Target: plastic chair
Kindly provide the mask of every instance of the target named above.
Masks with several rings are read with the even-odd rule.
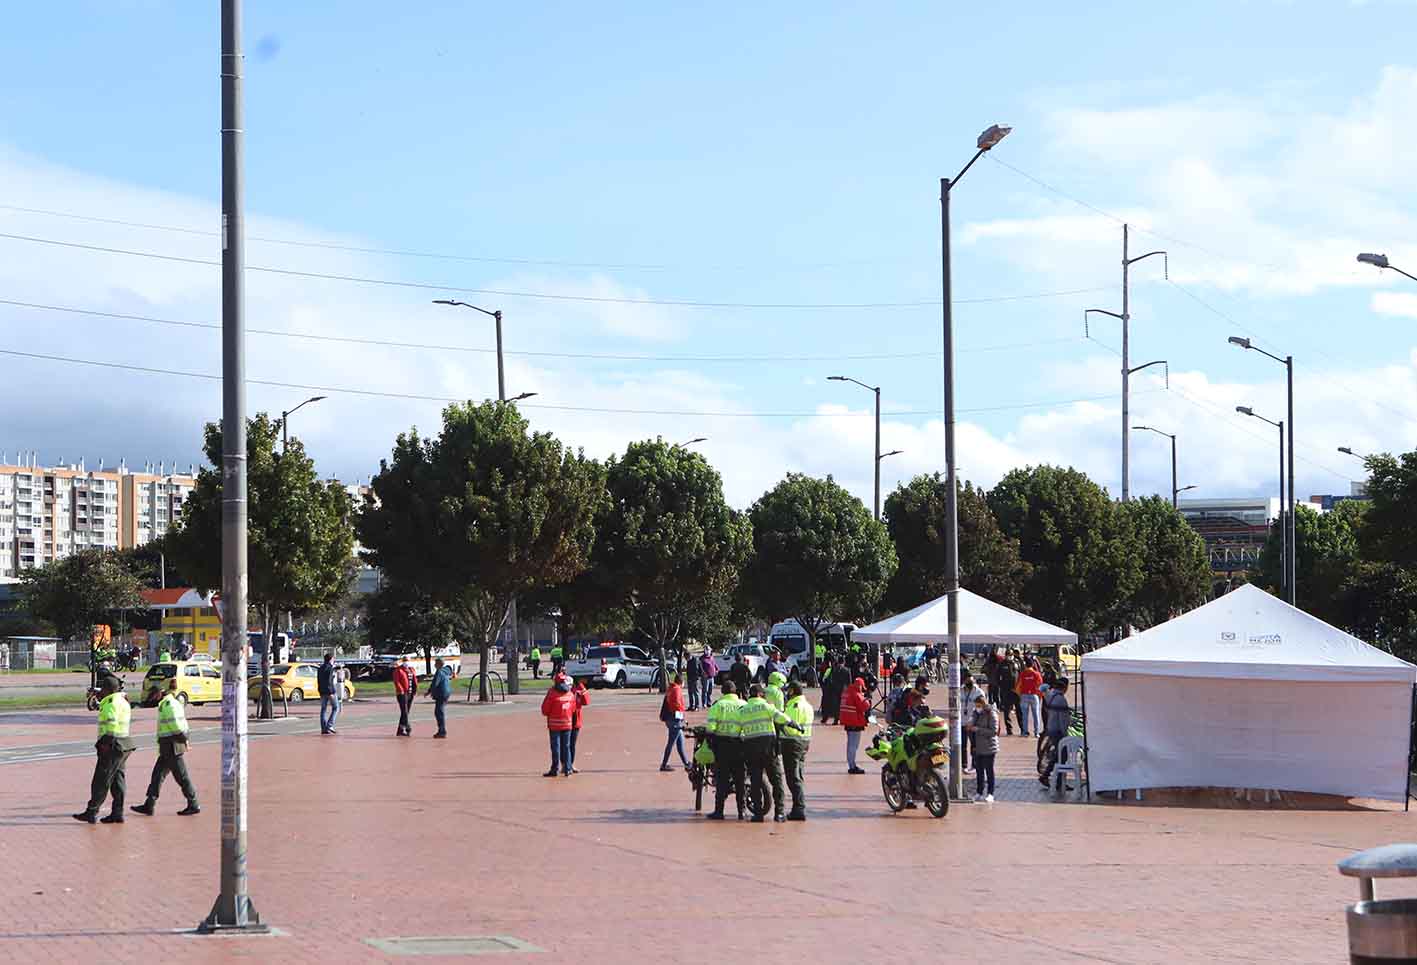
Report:
[[[1073,735],[1060,739],[1057,748],[1057,758],[1053,769],[1055,793],[1060,796],[1065,792],[1065,776],[1071,775],[1076,782],[1076,790],[1081,792],[1083,779],[1083,740]]]

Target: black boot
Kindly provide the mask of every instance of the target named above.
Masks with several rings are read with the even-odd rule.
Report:
[[[192,816],[200,813],[201,809],[195,800],[189,801],[187,807],[178,812],[179,816]]]
[[[91,824],[95,824],[97,819],[96,812],[87,811],[73,814],[72,817],[76,820]]]
[[[155,801],[149,799],[140,805],[132,806],[131,810],[137,813],[153,817],[155,808]]]
[[[110,824],[125,823],[124,815],[120,812],[115,811],[100,819],[98,823]]]

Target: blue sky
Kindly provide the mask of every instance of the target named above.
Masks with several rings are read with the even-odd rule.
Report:
[[[1261,357],[1226,347],[1226,334],[1245,334],[1299,361],[1300,493],[1342,492],[1360,468],[1333,448],[1407,448],[1417,426],[1412,355],[1417,289],[1353,263],[1356,250],[1382,250],[1417,267],[1409,113],[1417,82],[1410,46],[1417,8],[1405,2],[951,7],[942,4],[730,6],[696,13],[664,5],[246,4],[248,205],[251,235],[306,243],[249,242],[251,265],[588,298],[824,305],[938,300],[938,179],[962,166],[980,129],[998,120],[1016,131],[958,187],[954,207],[962,467],[988,484],[1014,464],[1072,462],[1117,492],[1119,427],[1116,324],[1097,318],[1095,343],[1081,339],[1084,307],[1118,308],[1120,226],[1098,210],[1137,224],[1136,249],[1169,248],[1171,285],[1155,260],[1136,267],[1132,361],[1169,360],[1172,388],[1138,378],[1133,420],[1181,432],[1182,481],[1215,496],[1274,490],[1271,430],[1232,414],[1237,403],[1282,416],[1281,372]],[[886,426],[886,480],[941,468],[939,308],[716,308],[464,295],[506,313],[509,352],[814,357],[814,361],[734,362],[508,358],[509,392],[537,390],[536,404],[635,411],[526,410],[532,421],[601,456],[640,436],[698,437],[742,506],[788,470],[833,474],[869,500],[869,395],[824,378],[837,372],[885,386]],[[0,233],[211,259],[216,241],[200,235],[15,212],[18,207],[213,231],[219,185],[218,4],[135,0],[15,10],[0,37],[0,206]],[[40,448],[42,459],[198,460],[199,424],[220,408],[215,383],[1,356],[2,449]],[[0,239],[0,299],[205,322],[219,317],[215,269]],[[249,282],[253,327],[490,348],[483,318],[428,306],[441,292],[259,274]],[[495,367],[488,355],[339,345],[252,335],[250,375],[266,380],[457,398],[495,394]],[[217,370],[215,332],[0,306],[0,348],[195,371]],[[352,480],[374,471],[400,427],[435,428],[439,403],[333,394],[293,424],[326,470]],[[1133,490],[1170,488],[1164,439],[1133,439]],[[309,247],[309,243],[446,253],[505,261],[416,258]],[[278,410],[309,393],[253,385],[251,405]],[[988,303],[979,299],[1083,289],[1081,294]]]

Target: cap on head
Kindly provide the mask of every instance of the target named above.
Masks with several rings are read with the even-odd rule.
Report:
[[[736,688],[734,684],[731,680],[725,680],[722,684],[720,689],[722,694],[736,694]]]
[[[763,686],[760,684],[752,684],[749,689],[749,693],[750,697],[763,697],[765,692]]]

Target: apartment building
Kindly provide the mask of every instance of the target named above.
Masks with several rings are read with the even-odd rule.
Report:
[[[140,545],[164,533],[180,515],[180,507],[196,481],[192,475],[129,471],[124,464],[116,470],[88,470],[83,463],[42,467],[31,457],[12,465],[0,459],[0,578],[16,576],[23,569],[44,564],[84,549],[123,549]]]

